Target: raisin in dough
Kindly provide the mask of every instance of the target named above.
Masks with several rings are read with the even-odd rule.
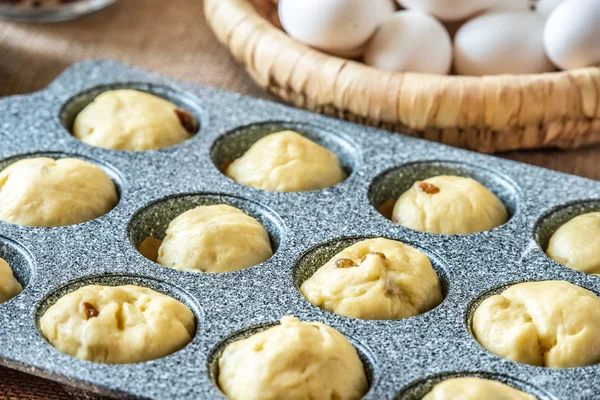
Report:
[[[165,266],[180,270],[210,272],[216,273],[233,271],[247,268],[259,264],[273,255],[268,234],[263,226],[255,219],[247,215],[242,211],[229,205],[212,205],[198,207],[183,213],[173,220],[169,225],[166,232],[166,236],[159,249],[157,262]]]
[[[77,224],[100,217],[112,209],[117,203],[118,197],[116,188],[109,176],[100,168],[88,162],[71,158],[55,159],[41,157],[19,160],[0,172],[0,221],[26,226],[51,227]]]
[[[439,279],[427,256],[417,249],[397,241],[381,238],[362,240],[343,250],[321,267],[307,280],[301,286],[300,291],[311,303],[328,311],[351,318],[370,319],[398,319],[410,317],[429,311],[441,303],[442,297]]]
[[[166,356],[182,348],[191,341],[195,331],[195,317],[190,309],[175,299],[147,288],[130,285],[114,287],[92,285],[81,288],[62,297],[44,313],[40,320],[40,327],[45,338],[55,347],[62,352],[80,359],[103,363],[117,364],[142,362]]]
[[[557,262],[569,268],[591,274],[600,274],[600,212],[592,212],[575,217],[560,227],[551,237],[546,252],[548,256]]]
[[[437,176],[425,180],[416,182],[411,188],[400,196],[395,205],[392,218],[394,222],[409,228],[430,233],[447,234],[469,234],[489,230],[504,224],[508,219],[508,214],[503,204],[492,192],[475,180],[457,176]]]
[[[218,384],[229,399],[236,400],[359,400],[366,392],[368,387],[364,368],[355,348],[342,334],[330,327],[317,322],[302,322],[293,317],[283,317],[280,324],[242,340],[236,341],[227,346],[218,360],[219,368]]]
[[[339,160],[334,153],[293,131],[284,131],[265,136],[252,145],[244,155],[230,164],[226,171],[226,175],[241,184],[265,190],[284,192],[292,192],[307,191],[327,188],[343,181],[346,177]]]
[[[13,274],[12,270],[7,262],[0,257],[0,303],[6,302],[17,295],[22,292],[22,286],[16,279]]]
[[[514,361],[531,365],[555,368],[566,368],[592,365],[600,362],[600,300],[594,293],[565,281],[542,281],[521,283],[510,287],[499,295],[492,296],[483,301],[474,314],[472,327],[474,335],[483,347],[500,356]]]
[[[197,131],[197,123],[191,114],[184,110],[178,109],[176,105],[166,100],[144,92],[133,90],[115,90],[102,93],[78,114],[73,125],[73,134],[80,140],[90,145],[109,149],[139,151],[159,149],[174,145],[190,138]]]
[[[448,379],[436,385],[431,392],[426,395],[422,400],[536,400],[535,396],[523,392],[509,386],[496,381],[473,377],[458,378]]]

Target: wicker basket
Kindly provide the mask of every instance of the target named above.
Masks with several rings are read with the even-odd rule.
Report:
[[[204,0],[205,14],[209,24],[219,39],[245,68],[256,83],[285,101],[299,107],[356,122],[379,127],[453,145],[485,152],[528,148],[551,147],[571,148],[600,142],[600,68],[588,68],[538,75],[508,75],[481,77],[443,76],[413,73],[392,73],[372,68],[360,63],[328,55],[310,48],[290,38],[277,25],[276,0]]]

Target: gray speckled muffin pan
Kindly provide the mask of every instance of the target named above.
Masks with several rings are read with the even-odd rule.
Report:
[[[43,92],[0,99],[0,170],[19,158],[45,154],[57,157],[79,157],[104,167],[120,190],[119,204],[103,217],[79,225],[56,228],[33,228],[0,223],[0,256],[9,262],[25,289],[21,294],[0,306],[0,364],[104,395],[161,399],[210,399],[223,397],[214,382],[218,372],[215,361],[225,344],[277,322],[284,314],[325,323],[341,331],[357,346],[371,381],[367,399],[418,399],[437,382],[450,376],[471,375],[494,378],[536,395],[540,399],[600,399],[600,365],[566,369],[548,369],[515,363],[493,355],[476,343],[469,330],[470,315],[478,302],[508,284],[532,280],[563,279],[600,294],[600,278],[567,269],[547,258],[541,248],[559,225],[575,215],[600,208],[600,182],[593,181],[341,121],[257,99],[177,81],[109,61],[91,61],[72,66]],[[196,314],[197,331],[190,345],[169,356],[149,362],[126,365],[107,365],[81,361],[59,352],[44,340],[37,326],[38,318],[59,296],[88,283],[134,283],[161,291],[185,302]],[[417,247],[430,256],[442,282],[445,296],[441,305],[426,314],[397,321],[364,321],[337,316],[309,304],[297,288],[326,259],[359,238],[379,236],[399,240]],[[262,221],[269,233],[276,253],[268,261],[243,271],[221,274],[179,272],[151,262],[138,253],[136,246],[149,234],[160,238],[172,217],[199,204],[230,203]],[[133,152],[105,150],[81,143],[68,132],[76,114],[99,93],[110,88],[135,88],[163,96],[195,114],[202,125],[192,140],[159,151]],[[469,235],[436,235],[414,231],[392,223],[375,210],[385,201],[396,197],[415,181],[439,174],[455,174],[474,177],[497,194],[513,215],[507,224],[490,231]],[[348,180],[326,190],[297,193],[268,192],[243,186],[225,177],[220,170],[224,163],[239,156],[262,135],[286,128],[294,129],[336,152],[349,175]]]

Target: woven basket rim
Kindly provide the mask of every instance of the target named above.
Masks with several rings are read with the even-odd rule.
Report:
[[[261,14],[272,15],[276,11],[272,5],[265,6],[266,13],[258,11],[254,4],[261,2],[266,4],[270,0],[204,0],[205,14],[210,27],[219,39],[259,86],[292,105],[348,120],[486,152],[524,148],[555,147],[576,147],[600,142],[600,66],[589,67],[538,74],[509,74],[478,76],[445,75],[381,70],[358,61],[334,56],[305,45],[290,37]]]
[[[274,31],[283,33],[283,37],[279,39],[284,43],[291,42],[302,47],[309,52],[314,52],[321,55],[339,60],[342,62],[351,62],[356,64],[367,71],[373,72],[388,73],[401,76],[410,76],[426,78],[431,78],[433,77],[450,80],[461,80],[465,79],[472,80],[487,80],[495,78],[526,78],[545,77],[550,78],[562,76],[569,73],[574,73],[583,72],[587,70],[595,70],[600,69],[600,66],[596,67],[584,67],[566,70],[560,70],[542,73],[514,74],[510,73],[478,76],[450,74],[437,74],[417,72],[403,72],[383,70],[363,63],[355,59],[350,59],[330,54],[313,47],[307,45],[291,37],[284,31],[275,26],[257,11],[255,6],[252,3],[253,16],[260,19]],[[225,0],[219,0],[223,2],[229,2],[234,6],[236,6],[237,1]],[[252,0],[243,0],[249,4]],[[239,9],[245,12],[247,9]]]

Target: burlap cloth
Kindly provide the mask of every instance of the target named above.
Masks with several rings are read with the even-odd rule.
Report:
[[[176,77],[254,96],[270,98],[253,84],[224,48],[219,45],[205,24],[200,0],[119,0],[117,4],[103,11],[76,21],[52,25],[27,25],[0,21],[0,96],[32,92],[45,86],[63,70],[76,61],[92,58],[107,58],[116,59]],[[600,153],[600,147],[568,152],[554,151],[535,151],[506,153],[501,156],[594,178],[600,179],[600,169],[596,166]],[[0,368],[0,398],[13,399],[46,399],[53,400],[74,398],[56,384],[6,369]]]

